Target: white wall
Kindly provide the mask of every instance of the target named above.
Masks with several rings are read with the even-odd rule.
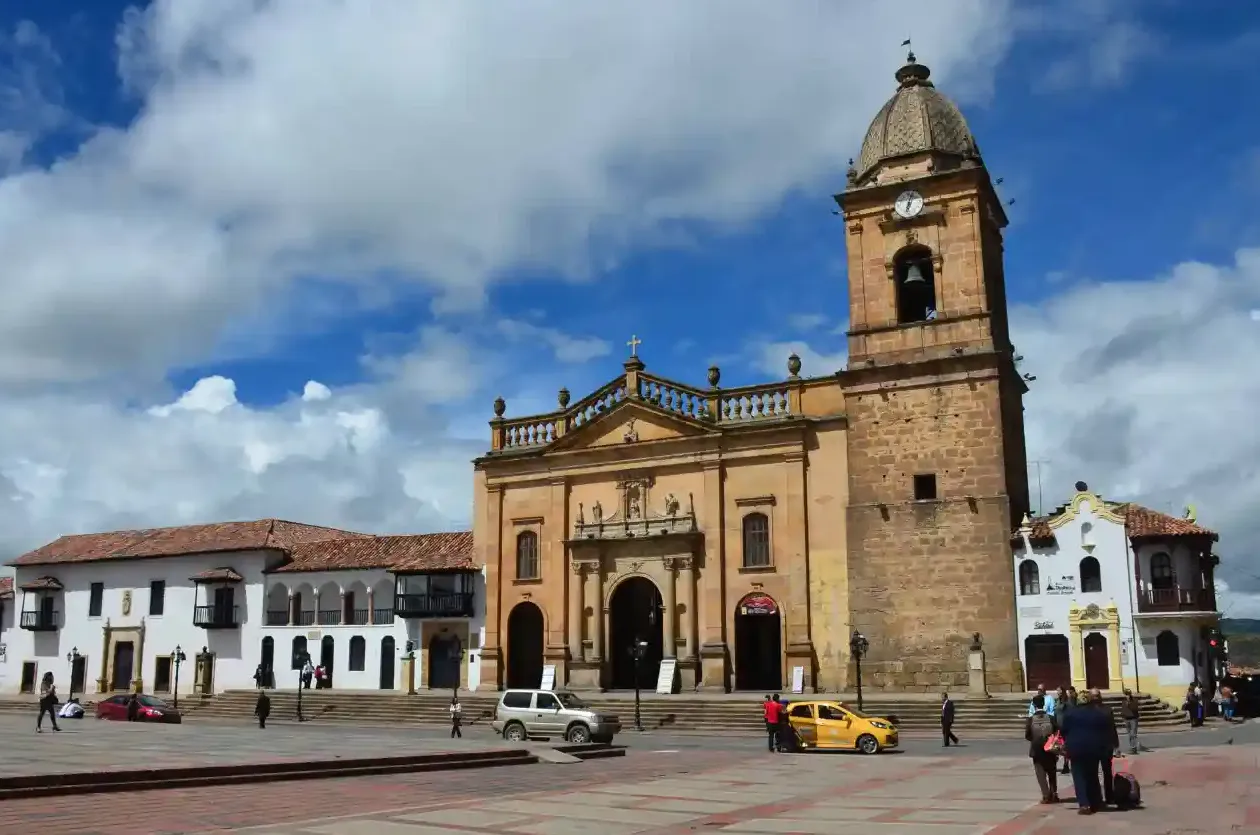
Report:
[[[1144,683],[1152,680],[1163,686],[1188,687],[1194,679],[1207,680],[1206,671],[1195,668],[1195,652],[1201,649],[1202,640],[1199,635],[1199,626],[1197,622],[1158,619],[1138,621],[1138,630],[1142,651],[1139,657],[1139,672]],[[1179,664],[1175,666],[1159,666],[1157,651],[1157,635],[1166,630],[1178,635],[1180,656]]]
[[[17,595],[12,599],[0,599],[0,693],[7,692],[11,679],[13,679],[13,689],[17,689],[20,682],[16,680],[20,674],[20,662],[15,664],[12,660],[11,642],[17,623],[15,612],[20,599]],[[0,566],[0,577],[13,577],[13,569],[6,566]]]

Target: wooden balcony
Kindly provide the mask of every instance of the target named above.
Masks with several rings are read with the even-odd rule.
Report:
[[[46,610],[33,610],[31,611],[21,611],[20,616],[20,628],[30,631],[57,631],[60,621],[59,612]]]
[[[1217,610],[1213,592],[1208,589],[1198,589],[1174,587],[1165,589],[1148,589],[1138,592],[1138,613],[1212,612]]]
[[[397,617],[408,618],[426,618],[473,617],[473,593],[399,594],[395,595],[394,613]]]
[[[194,606],[193,623],[195,627],[209,629],[231,629],[238,628],[240,624],[239,617],[239,606],[211,606]]]

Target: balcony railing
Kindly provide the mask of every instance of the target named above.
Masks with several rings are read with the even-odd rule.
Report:
[[[210,629],[231,629],[239,626],[239,606],[198,606],[194,607],[193,622],[195,627]]]
[[[266,625],[271,626],[287,626],[289,622],[289,612],[286,610],[268,610],[266,613]]]
[[[359,609],[355,608],[350,613],[350,624],[355,625],[365,625],[369,623],[370,609]]]
[[[1174,587],[1165,589],[1147,589],[1140,592],[1138,599],[1138,613],[1159,613],[1166,612],[1203,611],[1208,612],[1215,611],[1216,607],[1212,590]]]
[[[59,613],[56,611],[33,610],[20,612],[20,628],[32,631],[56,631],[59,626]]]
[[[473,617],[473,593],[432,593],[428,594],[396,594],[394,610],[397,616],[404,618]]]
[[[298,612],[298,625],[303,626],[310,626],[315,625],[316,619],[316,614],[314,610],[308,610]]]
[[[322,610],[318,612],[317,625],[327,626],[340,625],[342,621],[342,612],[335,610]]]
[[[376,625],[387,624],[392,624],[395,616],[393,608],[374,608],[372,611],[372,623]]]

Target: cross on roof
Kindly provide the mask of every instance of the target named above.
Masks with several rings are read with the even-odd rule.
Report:
[[[642,342],[638,339],[636,335],[632,335],[631,339],[626,344],[631,348],[631,357],[637,357],[637,348]]]

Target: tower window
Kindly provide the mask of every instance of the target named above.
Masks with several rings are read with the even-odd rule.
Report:
[[[914,497],[916,501],[929,501],[937,499],[937,480],[935,474],[915,474],[913,478]]]
[[[934,266],[930,249],[920,246],[912,246],[901,250],[894,259],[894,278],[896,286],[897,315],[899,324],[907,324],[934,320],[937,315]]]

